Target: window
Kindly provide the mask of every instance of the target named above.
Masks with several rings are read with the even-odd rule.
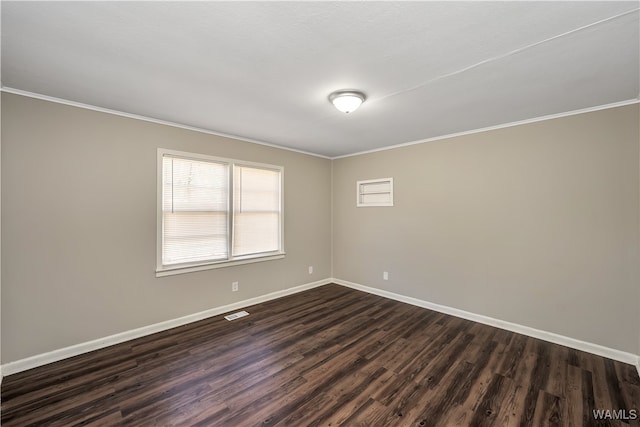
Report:
[[[357,181],[357,207],[384,206],[393,206],[393,178],[385,178],[383,179],[365,180]]]
[[[157,272],[158,276],[284,257],[282,233],[282,167],[158,149],[158,229]]]

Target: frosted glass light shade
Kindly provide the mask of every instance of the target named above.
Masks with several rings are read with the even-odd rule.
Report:
[[[329,99],[338,110],[345,113],[349,113],[354,111],[363,103],[366,98],[365,95],[360,92],[352,91],[340,91],[332,93],[329,97]]]

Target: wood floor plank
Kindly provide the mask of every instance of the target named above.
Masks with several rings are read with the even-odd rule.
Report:
[[[634,416],[629,418],[636,418],[629,421],[629,427],[640,427],[640,408],[637,407],[637,401],[640,402],[640,385],[633,384],[624,382],[622,385],[623,390],[623,394],[628,397],[630,402],[636,402],[635,404],[637,409],[633,414],[628,414]],[[629,404],[633,407],[634,403]]]
[[[549,378],[549,368],[550,364],[549,343],[543,342],[538,342],[538,348],[537,355],[528,383],[528,389],[524,400],[524,404],[520,422],[520,426],[534,426],[533,421],[539,394]]]
[[[342,425],[347,426],[361,427],[384,426],[384,422],[388,417],[390,410],[388,407],[371,398],[366,403],[347,418]]]
[[[564,386],[564,390],[561,396],[563,396],[562,413],[562,419],[565,424],[570,425],[583,425],[583,419],[582,390],[582,374],[583,370],[575,365],[569,364],[566,370],[566,382]]]
[[[478,426],[479,427],[497,425],[516,425],[513,419],[504,417],[510,415],[515,416],[515,413],[511,414],[501,414],[503,408],[510,409],[504,404],[508,402],[507,397],[512,395],[515,388],[513,380],[495,372],[474,412],[468,425]]]
[[[485,367],[481,369],[477,364],[474,369],[480,369],[474,381],[470,381],[466,399],[464,399],[456,410],[452,410],[448,416],[442,422],[448,426],[463,426],[470,425],[472,419],[485,398],[493,399],[496,397],[489,392],[489,388],[495,378],[497,368],[500,364],[504,355],[504,349],[505,343],[493,341],[488,345],[496,345]],[[466,361],[471,360],[467,355]],[[462,400],[463,396],[459,396],[458,399]],[[498,413],[495,409],[490,412]],[[478,419],[476,423],[481,424]],[[485,351],[489,350],[488,347]]]
[[[325,425],[330,426],[336,426],[345,423],[348,425],[347,420],[353,417],[357,418],[361,412],[365,412],[368,406],[373,403],[372,395],[378,390],[386,385],[391,378],[393,377],[394,373],[384,368],[378,368],[374,373],[374,378],[371,380],[362,378],[358,380],[359,385],[357,389],[345,390],[340,390],[340,396],[334,396],[336,400],[340,400],[343,402],[340,408],[334,411],[326,420]],[[364,372],[362,377],[368,373]],[[363,390],[362,386],[366,386]]]
[[[2,389],[2,426],[204,426],[405,426],[409,427],[496,426],[611,426],[640,427],[640,420],[595,420],[594,410],[624,410],[626,415],[640,414],[640,382],[635,367],[539,340],[332,284],[245,308],[251,315],[231,322],[217,316],[3,378]]]
[[[536,403],[532,425],[534,426],[547,427],[559,427],[563,425],[561,417],[562,410],[561,407],[561,401],[560,397],[548,393],[542,390],[539,390],[537,402]]]

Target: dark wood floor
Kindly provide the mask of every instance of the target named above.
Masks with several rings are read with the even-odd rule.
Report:
[[[329,285],[248,308],[250,316],[229,322],[219,316],[7,377],[2,382],[2,426],[48,425],[135,426],[335,426],[339,425],[388,426],[640,426],[640,420],[595,421],[593,409],[640,411],[640,380],[633,366],[476,323],[334,285]]]

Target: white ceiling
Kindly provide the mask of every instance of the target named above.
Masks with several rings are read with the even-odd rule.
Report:
[[[331,157],[630,100],[639,98],[639,2],[197,2],[2,2],[2,86],[7,90],[19,90],[167,121]],[[364,91],[369,98],[358,111],[346,115],[335,110],[326,98],[333,90],[349,88]]]

